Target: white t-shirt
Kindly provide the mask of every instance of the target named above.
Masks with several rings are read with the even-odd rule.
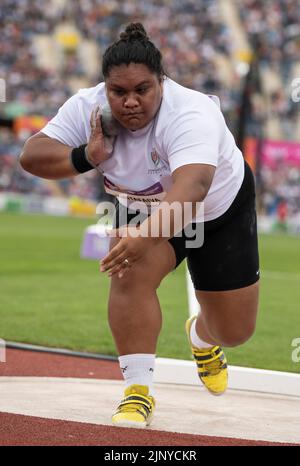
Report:
[[[204,202],[204,221],[216,219],[228,209],[235,197],[243,181],[244,171],[243,157],[236,145],[233,136],[226,125],[224,118],[217,104],[205,94],[183,87],[167,77],[164,82],[162,103],[154,119],[145,127],[136,131],[131,131],[122,127],[116,139],[111,157],[99,165],[104,177],[104,183],[106,191],[116,196],[123,203],[141,202],[144,207],[158,205],[172,186],[172,172],[181,166],[196,163],[210,164],[216,167],[214,178]],[[59,110],[57,114],[41,131],[45,134],[71,147],[76,147],[88,143],[90,136],[90,116],[96,105],[104,105],[107,101],[104,82],[92,88],[82,89],[68,100]]]

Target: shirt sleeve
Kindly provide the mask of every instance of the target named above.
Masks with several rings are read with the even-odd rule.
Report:
[[[79,106],[79,97],[77,93],[66,101],[58,111],[58,112],[47,124],[41,131],[43,133],[52,138],[57,140],[62,143],[71,147],[78,147],[83,144],[87,143],[84,130],[82,117]]]
[[[198,111],[190,111],[187,113],[179,116],[171,121],[166,132],[166,149],[169,161],[171,172],[184,165],[196,163],[202,163],[217,166],[218,164],[220,139],[221,139],[220,123],[218,117],[215,113],[205,116]]]

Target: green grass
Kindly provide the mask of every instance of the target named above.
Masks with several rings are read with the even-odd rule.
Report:
[[[94,219],[67,218],[0,213],[0,338],[13,341],[116,355],[115,349],[107,321],[108,278],[98,272],[98,262],[80,259],[79,254],[84,228],[92,223]],[[226,350],[230,364],[286,371],[300,372],[300,363],[292,362],[292,340],[300,336],[299,313],[300,291],[300,238],[276,235],[260,235],[260,250],[262,274],[259,317],[255,335],[244,345]],[[185,282],[185,267],[183,263],[179,268],[165,279],[159,290],[159,295],[164,317],[164,323],[158,346],[157,356],[189,359],[190,355],[184,332],[184,325],[187,315],[187,300]]]

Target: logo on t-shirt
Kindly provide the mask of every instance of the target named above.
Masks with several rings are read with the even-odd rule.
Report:
[[[156,167],[159,165],[160,159],[159,155],[158,155],[156,150],[154,147],[151,152],[151,157],[152,161]]]
[[[148,174],[155,175],[160,175],[164,172],[169,170],[168,165],[161,157],[157,152],[158,151],[154,148],[153,148],[150,155],[151,163],[152,168],[148,168]]]

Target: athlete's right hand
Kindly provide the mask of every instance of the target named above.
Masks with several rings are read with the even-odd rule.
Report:
[[[92,112],[90,120],[91,132],[89,142],[87,146],[87,155],[89,160],[94,166],[98,166],[102,162],[106,160],[111,156],[113,151],[114,137],[105,137],[102,130],[101,123],[101,107],[97,106]]]

